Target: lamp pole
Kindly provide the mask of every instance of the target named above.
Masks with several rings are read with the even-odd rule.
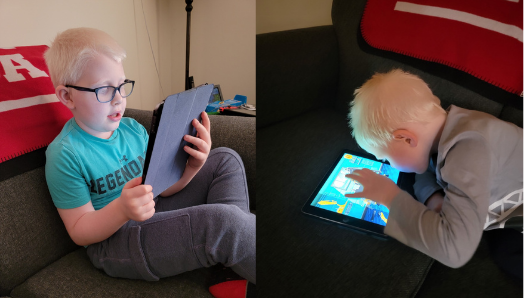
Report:
[[[193,8],[192,5],[193,0],[185,0],[186,4],[187,17],[186,36],[186,59],[185,80],[185,90],[191,89],[194,86],[193,77],[189,77],[189,68],[190,46],[190,34],[191,16],[191,12]]]

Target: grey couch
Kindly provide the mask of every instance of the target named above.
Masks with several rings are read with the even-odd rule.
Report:
[[[491,257],[484,236],[473,258],[464,266],[458,269],[451,269],[423,254],[394,240],[382,241],[328,224],[303,215],[300,210],[343,148],[362,152],[352,138],[348,126],[347,115],[354,91],[376,72],[384,72],[394,68],[400,68],[418,75],[425,80],[446,109],[451,104],[465,108],[483,111],[522,127],[522,98],[508,93],[471,76],[449,67],[371,48],[361,37],[359,27],[366,0],[333,0],[331,16],[333,25],[257,35],[257,94],[258,108],[257,131],[257,207],[258,280],[260,297],[522,297],[522,284],[510,278],[498,269]],[[405,189],[412,193],[412,184],[407,184]]]
[[[21,297],[200,297],[212,297],[207,290],[207,283],[213,268],[204,268],[154,282],[113,278],[92,266],[86,254],[85,248],[75,245],[68,235],[48,192],[44,173],[45,157],[43,148],[0,164],[0,260],[0,296]],[[239,153],[245,165],[251,204],[251,209],[255,211],[255,118],[227,116],[210,116],[213,148],[224,146],[232,148]],[[134,118],[149,130],[152,112],[139,110],[127,109],[125,116]]]

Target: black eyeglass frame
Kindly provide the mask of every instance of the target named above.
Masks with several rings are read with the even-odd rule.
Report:
[[[135,81],[126,79],[124,82],[117,87],[111,86],[102,86],[94,89],[82,87],[71,85],[65,85],[65,87],[68,87],[73,88],[77,90],[82,91],[94,92],[98,101],[101,103],[105,103],[110,102],[114,99],[117,89],[123,99],[127,97],[131,94],[134,89],[134,87]],[[109,87],[113,88],[113,91],[111,99],[109,101],[105,101],[103,102],[99,100],[98,95],[98,90],[103,89],[101,88],[106,88]],[[120,93],[120,89],[123,85],[128,83],[132,83],[132,85],[131,92],[125,96],[124,96]]]

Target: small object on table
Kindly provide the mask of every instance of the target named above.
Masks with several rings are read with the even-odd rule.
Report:
[[[247,99],[247,97],[242,95],[237,95],[233,98],[235,99],[230,99],[222,101],[216,101],[209,104],[206,108],[206,113],[212,112],[216,112],[220,111],[219,109],[223,107],[234,106],[238,107],[239,106],[246,103]]]
[[[221,113],[225,111],[224,110],[238,109],[240,107],[236,106],[227,106],[225,107],[220,107],[219,110]]]
[[[247,104],[243,104],[239,107],[246,110],[256,111],[256,109],[255,105]]]

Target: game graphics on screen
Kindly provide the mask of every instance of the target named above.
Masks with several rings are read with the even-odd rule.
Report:
[[[334,169],[311,204],[313,206],[341,214],[361,219],[385,226],[386,225],[389,212],[388,208],[371,200],[362,198],[348,198],[344,196],[347,193],[354,193],[362,191],[362,185],[352,179],[346,178],[345,175],[351,173],[355,170],[360,169],[367,168],[381,175],[383,175],[391,179],[396,183],[399,176],[399,171],[386,164],[357,156],[345,153]]]

